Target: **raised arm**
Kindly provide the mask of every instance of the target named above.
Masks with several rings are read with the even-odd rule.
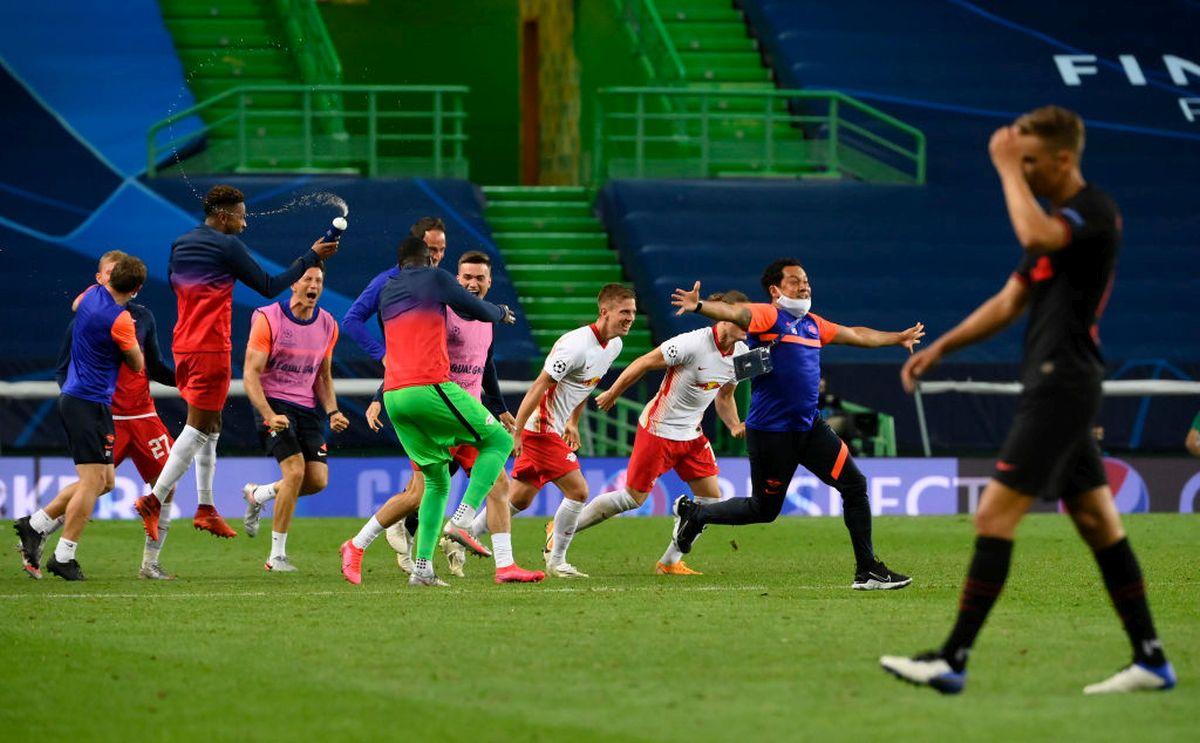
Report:
[[[666,369],[668,365],[660,348],[654,348],[637,359],[624,370],[610,388],[596,398],[597,406],[602,410],[607,411],[613,408],[617,399],[630,387],[638,381],[649,371]]]
[[[731,305],[724,302],[702,302],[700,298],[700,282],[696,281],[691,291],[676,288],[672,295],[672,305],[678,308],[676,314],[681,315],[687,312],[694,312],[717,321],[730,321],[745,330],[750,328],[753,314],[747,305]]]
[[[1022,279],[1013,275],[1001,290],[983,303],[954,328],[936,340],[925,350],[915,354],[907,360],[901,372],[902,383],[907,391],[914,391],[917,380],[940,361],[942,357],[958,349],[989,337],[1011,324],[1019,317],[1028,303],[1029,289]]]
[[[881,331],[861,326],[840,326],[828,343],[841,344],[860,347],[873,348],[896,345],[905,347],[911,352],[925,334],[923,323],[917,323],[904,331],[894,332]]]
[[[281,273],[271,276],[255,261],[244,244],[235,237],[228,241],[226,260],[230,271],[239,280],[266,298],[274,298],[298,280],[307,269],[315,265],[321,258],[323,252],[330,252],[328,246],[336,247],[336,243],[326,243],[319,241],[315,244]]]
[[[465,319],[483,321],[493,323],[510,323],[516,320],[506,308],[481,300],[459,285],[453,276],[445,271],[437,270],[435,275],[442,301]]]
[[[1061,218],[1046,213],[1037,201],[1023,173],[1022,162],[1023,155],[1019,129],[1015,126],[1005,126],[994,132],[989,143],[989,152],[1000,179],[1007,209],[1013,229],[1021,245],[1026,251],[1043,252],[1058,250],[1069,244],[1071,233],[1067,225]]]

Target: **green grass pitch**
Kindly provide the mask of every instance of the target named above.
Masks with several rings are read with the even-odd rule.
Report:
[[[298,520],[288,549],[301,574],[267,574],[262,568],[270,537],[221,541],[176,524],[162,562],[183,577],[165,585],[134,579],[141,548],[140,523],[92,523],[79,550],[89,581],[70,585],[50,575],[38,583],[25,578],[12,551],[0,573],[0,738],[7,740],[388,740],[730,740],[1195,740],[1200,726],[1200,592],[1195,560],[1200,518],[1176,515],[1134,516],[1126,520],[1147,577],[1158,628],[1181,681],[1174,692],[1103,698],[1082,697],[1081,688],[1124,665],[1130,651],[1089,555],[1064,516],[1040,515],[1022,524],[1009,583],[975,650],[965,693],[955,699],[901,684],[877,668],[879,654],[916,652],[941,642],[952,620],[972,538],[967,517],[876,519],[875,546],[889,564],[915,578],[909,590],[854,593],[849,542],[840,520],[791,518],[756,527],[709,527],[689,561],[704,576],[668,579],[651,574],[670,529],[665,519],[620,519],[579,535],[571,551],[571,560],[593,578],[528,586],[494,586],[490,563],[474,560],[448,590],[409,589],[382,537],[367,553],[364,585],[352,587],[339,576],[336,546],[358,528],[356,519]],[[543,520],[517,519],[514,538],[521,564],[538,567]]]

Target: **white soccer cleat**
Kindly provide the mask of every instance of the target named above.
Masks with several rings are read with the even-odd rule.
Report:
[[[881,656],[880,666],[887,672],[900,679],[916,685],[928,686],[943,694],[956,694],[961,692],[965,686],[966,672],[955,672],[946,660],[935,653],[929,652],[912,657],[898,656]]]
[[[567,579],[588,578],[589,575],[580,571],[570,564],[566,562],[561,562],[555,565],[547,564],[547,574],[554,577]]]
[[[411,555],[412,540],[404,526],[403,520],[388,528],[385,532],[385,536],[389,544],[396,553],[397,564],[402,571],[411,575],[414,569],[414,565]]]
[[[138,576],[141,579],[158,580],[172,580],[176,577],[168,573],[156,562],[151,563],[145,563],[141,566]]]
[[[447,560],[449,570],[451,574],[457,577],[465,577],[464,568],[466,561],[466,548],[454,541],[444,536],[439,540],[439,546]]]
[[[246,509],[244,515],[244,530],[246,535],[252,538],[256,536],[258,532],[262,505],[257,503],[254,497],[254,491],[257,489],[258,485],[254,483],[248,483],[244,485],[242,490],[244,499],[246,503]]]
[[[286,556],[272,557],[266,562],[264,566],[267,571],[283,573],[297,572],[298,569],[290,562]]]
[[[450,585],[439,578],[431,571],[423,574],[415,570],[410,576],[409,582],[409,586],[439,587],[447,587]]]
[[[1086,695],[1120,693],[1139,691],[1165,691],[1175,687],[1177,680],[1173,668],[1169,662],[1157,667],[1148,666],[1135,662],[1124,668],[1104,681],[1086,686],[1082,692]]]

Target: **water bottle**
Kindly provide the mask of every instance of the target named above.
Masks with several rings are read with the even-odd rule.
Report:
[[[342,234],[348,227],[348,223],[346,219],[342,217],[337,217],[332,220],[332,224],[326,231],[322,239],[323,242],[335,242],[339,240]]]

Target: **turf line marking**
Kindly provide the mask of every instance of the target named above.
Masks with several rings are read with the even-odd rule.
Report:
[[[243,591],[239,592],[203,592],[154,594],[150,593],[32,593],[0,594],[0,600],[15,600],[35,598],[62,599],[178,599],[287,597],[277,591]],[[607,593],[655,591],[660,592],[709,592],[764,591],[771,590],[766,586],[708,586],[632,586],[628,587],[614,586],[548,588],[507,594],[513,596],[533,596],[543,593]],[[308,591],[293,595],[297,597],[322,596],[391,595],[403,595],[404,588],[395,588],[387,590],[367,591],[362,590]]]

